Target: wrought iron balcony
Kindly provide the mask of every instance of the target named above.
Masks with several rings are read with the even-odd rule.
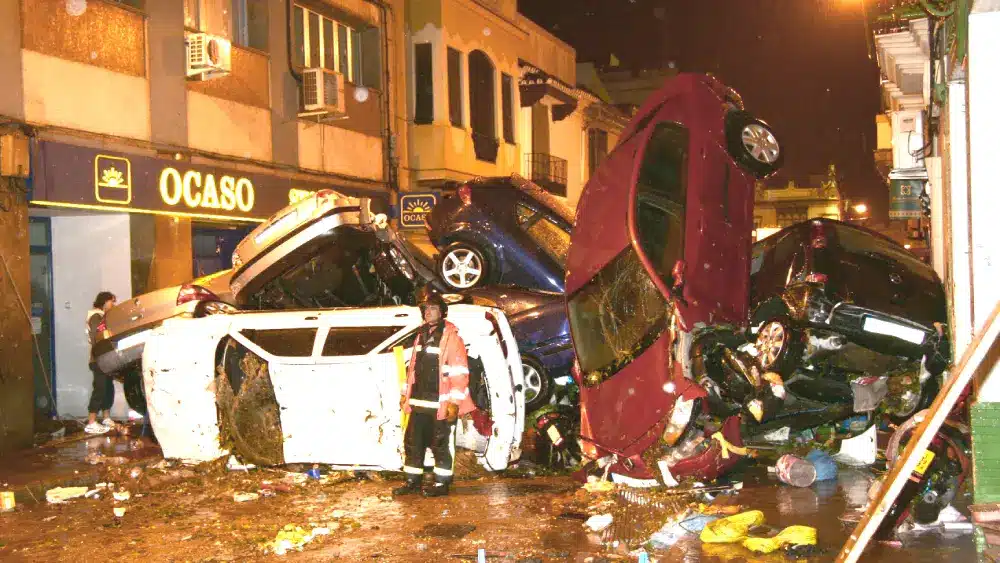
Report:
[[[525,156],[531,181],[555,195],[565,197],[567,193],[567,160],[544,153],[530,153]]]

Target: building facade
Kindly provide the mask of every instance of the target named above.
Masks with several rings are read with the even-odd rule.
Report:
[[[575,50],[517,12],[517,0],[429,0],[407,4],[408,81],[408,164],[401,174],[409,177],[409,186],[415,190],[436,190],[471,178],[520,174],[574,205],[595,164],[612,147],[625,123],[623,116],[591,93],[577,87]]]
[[[828,175],[825,179],[821,176],[815,179],[812,186],[801,186],[791,179],[784,187],[768,187],[762,182],[757,182],[755,189],[754,218],[754,240],[760,240],[784,228],[809,219],[818,218],[842,219],[843,203],[835,170],[831,165]]]
[[[399,100],[388,77],[401,72],[406,59],[399,58],[403,2],[348,0],[191,0],[168,2],[145,0],[0,0],[0,187],[0,247],[9,273],[4,273],[0,334],[4,377],[0,378],[0,450],[31,442],[30,406],[63,416],[85,416],[91,378],[82,321],[97,291],[110,290],[122,299],[230,266],[232,248],[253,226],[296,199],[320,189],[391,199],[398,186],[394,151]]]

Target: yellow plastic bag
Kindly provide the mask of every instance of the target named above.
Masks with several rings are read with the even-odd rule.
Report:
[[[404,350],[401,346],[393,347],[393,351],[397,369],[397,374],[401,390],[406,383],[407,379],[407,367],[404,356]],[[406,411],[401,411],[401,426],[404,436],[408,422],[409,415]]]
[[[761,538],[749,537],[743,543],[744,547],[752,551],[759,553],[767,554],[789,545],[816,545],[817,541],[817,532],[815,528],[807,526],[795,525],[786,528],[773,537]]]
[[[734,543],[741,542],[746,539],[750,529],[763,524],[765,520],[763,512],[754,510],[745,512],[711,522],[701,531],[700,540],[705,543]]]

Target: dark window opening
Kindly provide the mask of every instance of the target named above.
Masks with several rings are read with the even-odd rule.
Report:
[[[315,328],[289,328],[287,329],[243,329],[241,334],[267,352],[276,356],[287,357],[311,357],[317,329]]]
[[[418,124],[429,124],[433,122],[434,115],[433,81],[432,45],[428,42],[414,45],[415,89],[415,101],[414,122]]]
[[[477,159],[490,162],[496,162],[498,147],[495,119],[496,114],[494,65],[486,54],[479,50],[469,53],[469,82],[470,116],[473,141]]]
[[[461,78],[461,53],[457,50],[449,47],[447,51],[448,75],[449,117],[451,125],[462,128],[463,122],[462,91]]]
[[[592,128],[588,130],[588,167],[589,177],[592,177],[596,172],[598,168],[607,156],[608,152],[608,133],[604,130]]]
[[[687,171],[688,157],[688,131],[677,123],[662,123],[657,125],[645,149],[637,183],[636,220],[640,247],[655,269],[657,274],[668,287],[673,285],[672,272],[675,263],[683,258],[684,244]]]
[[[568,313],[575,345],[585,385],[592,386],[611,377],[644,352],[662,333],[665,328],[668,304],[653,282],[631,245],[605,266],[585,285],[568,300]]]
[[[503,137],[504,141],[510,144],[514,144],[514,125],[513,84],[512,77],[504,73],[502,76],[502,115]]]
[[[385,327],[335,327],[330,329],[325,341],[322,356],[350,356],[363,355],[369,353],[394,334],[401,330],[404,326],[389,326]]]

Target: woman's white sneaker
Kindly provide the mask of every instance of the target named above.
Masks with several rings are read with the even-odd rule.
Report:
[[[95,421],[87,424],[84,429],[84,432],[88,434],[105,434],[110,431],[110,428],[102,424]]]

